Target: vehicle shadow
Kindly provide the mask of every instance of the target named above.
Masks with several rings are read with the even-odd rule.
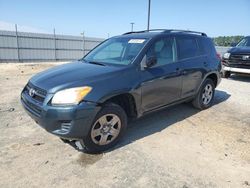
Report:
[[[201,112],[200,111],[196,109],[189,104],[182,104],[167,108],[166,109],[149,114],[132,122],[128,125],[128,129],[125,136],[124,137],[115,148],[111,149],[112,150],[122,147],[142,138],[146,137],[157,132],[159,132],[167,128],[173,124],[183,120],[199,112]],[[213,106],[217,105],[227,100],[231,95],[224,91],[218,90],[216,90],[214,100]]]
[[[249,84],[250,80],[250,75],[244,74],[232,74],[229,79],[236,80],[234,81],[248,82]]]

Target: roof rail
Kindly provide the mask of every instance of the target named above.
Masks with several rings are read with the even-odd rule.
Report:
[[[207,36],[206,33],[202,32],[193,31],[187,30],[183,30],[173,29],[169,29],[162,32],[166,33],[177,32],[188,33],[199,34],[203,36]]]
[[[131,34],[136,33],[141,33],[146,31],[132,31],[130,32],[123,33],[123,35]]]
[[[142,33],[156,31],[162,31],[164,33],[170,33],[174,32],[189,33],[198,34],[202,36],[207,36],[206,33],[202,32],[192,31],[186,30],[170,29],[150,29],[150,30],[134,31],[124,33],[123,35],[131,34],[136,33]]]
[[[162,31],[163,32],[167,30],[165,29],[149,29],[151,30],[147,30],[135,31],[127,32],[122,35],[125,35],[135,33],[142,33],[147,32],[158,31]]]

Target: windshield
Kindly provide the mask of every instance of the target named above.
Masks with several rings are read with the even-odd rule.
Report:
[[[111,38],[106,41],[97,47],[88,54],[84,59],[85,60],[91,63],[91,62],[96,63],[107,63],[123,65],[127,65],[131,63],[146,43],[146,39],[141,39],[121,38]]]
[[[240,47],[250,47],[250,37],[245,37],[247,38],[244,38],[239,42],[237,46]]]

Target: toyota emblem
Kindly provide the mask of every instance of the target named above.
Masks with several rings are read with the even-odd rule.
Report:
[[[32,87],[29,91],[29,94],[32,98],[35,94],[36,92]]]
[[[250,58],[250,56],[248,55],[244,55],[243,57],[242,55],[242,60],[249,60]]]

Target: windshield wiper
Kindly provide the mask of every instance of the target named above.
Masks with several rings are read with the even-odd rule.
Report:
[[[106,65],[104,64],[99,62],[89,61],[88,62],[88,63],[93,64],[104,66]]]
[[[87,63],[99,65],[103,66],[107,66],[106,65],[100,62],[90,61],[88,61],[82,58],[83,59],[79,59],[79,61],[81,61]]]

